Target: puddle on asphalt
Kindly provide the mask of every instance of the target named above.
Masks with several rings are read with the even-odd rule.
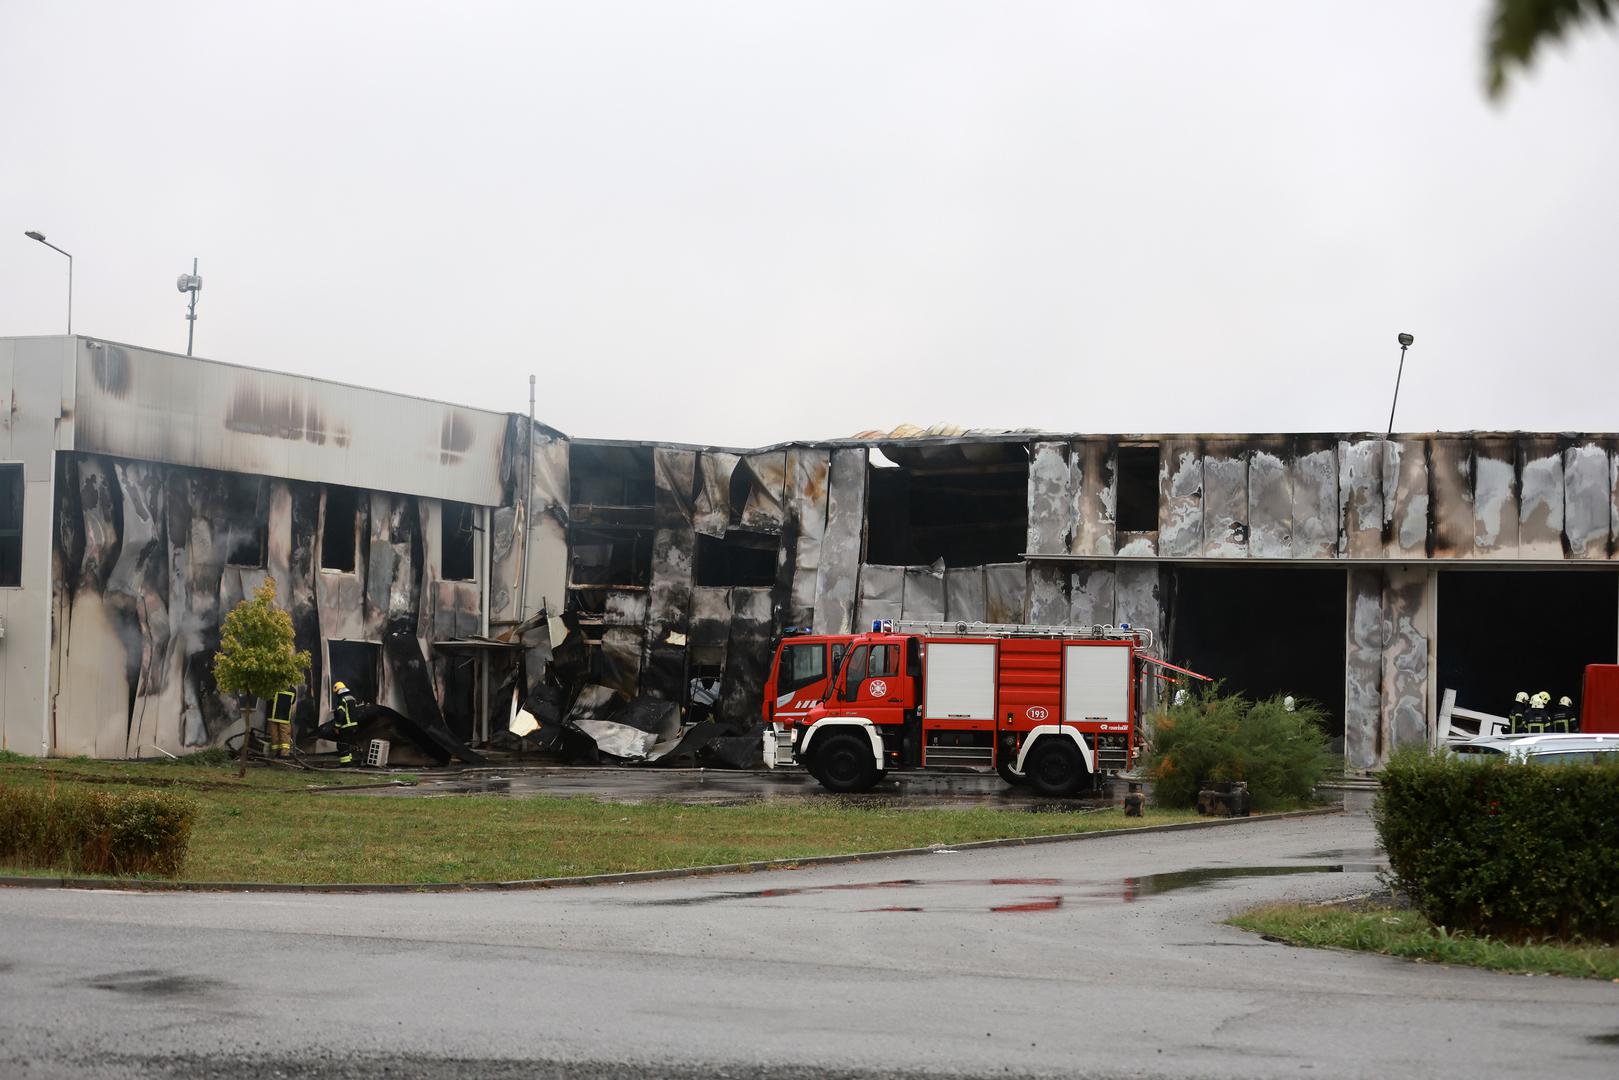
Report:
[[[170,997],[207,994],[228,988],[228,984],[213,978],[172,973],[151,969],[141,969],[100,976],[84,980],[84,985],[92,988],[140,996]]]
[[[1204,887],[1214,882],[1228,879],[1324,873],[1371,873],[1386,869],[1386,864],[1368,862],[1247,867],[1225,867],[1203,868],[1123,878],[1124,887],[1134,894],[1126,899]]]
[[[623,902],[631,906],[684,907],[739,901],[878,890],[907,890],[938,888],[1040,889],[1039,893],[977,908],[944,908],[910,904],[891,904],[857,910],[866,913],[917,913],[932,910],[985,910],[996,913],[1022,913],[1060,910],[1067,902],[1091,903],[1134,902],[1145,897],[1208,887],[1223,881],[1261,877],[1340,873],[1372,873],[1385,869],[1387,864],[1368,862],[1235,867],[1212,867],[1127,877],[1116,881],[1072,880],[1053,878],[925,879],[914,878],[828,885],[726,891],[683,897]]]

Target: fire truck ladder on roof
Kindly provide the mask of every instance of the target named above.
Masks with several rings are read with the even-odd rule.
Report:
[[[1152,630],[1127,625],[1117,626],[1111,624],[1065,625],[1010,624],[960,621],[924,621],[884,620],[874,624],[874,629],[928,636],[997,637],[1031,637],[1131,641],[1144,650],[1152,649],[1154,637]]]

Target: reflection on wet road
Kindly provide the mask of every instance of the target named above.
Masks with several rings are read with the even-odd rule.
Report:
[[[724,890],[677,897],[622,902],[634,907],[689,907],[725,903],[786,900],[799,897],[831,898],[814,904],[816,910],[873,913],[969,912],[1016,913],[1055,911],[1069,904],[1131,903],[1143,898],[1185,890],[1206,888],[1223,881],[1274,876],[1377,872],[1387,867],[1383,862],[1359,863],[1318,863],[1291,865],[1210,867],[1101,880],[1035,877],[955,878],[908,878],[796,887],[790,886],[752,890]],[[894,897],[868,897],[872,893],[895,893]],[[841,900],[846,894],[859,894],[859,899]],[[930,903],[930,893],[941,898]]]

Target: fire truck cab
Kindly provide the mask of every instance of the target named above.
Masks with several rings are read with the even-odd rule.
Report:
[[[1054,627],[974,623],[896,623],[881,621],[867,634],[801,640],[819,643],[830,666],[821,699],[799,711],[808,699],[781,692],[765,737],[765,762],[772,767],[800,763],[827,789],[842,792],[869,791],[888,771],[936,768],[994,770],[1014,786],[1026,783],[1042,795],[1065,795],[1098,784],[1103,777],[1130,769],[1135,757],[1139,683],[1144,664],[1193,676],[1150,655],[1152,632],[1126,626]],[[799,676],[782,679],[789,642],[784,642],[769,684],[773,690],[810,677],[815,661],[807,660]],[[832,650],[841,646],[839,661],[832,661]]]

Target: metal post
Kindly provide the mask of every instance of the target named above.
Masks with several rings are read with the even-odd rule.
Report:
[[[190,290],[190,299],[188,315],[188,335],[187,356],[192,356],[195,323],[196,317],[195,310],[200,288],[200,279],[197,279],[198,261],[194,256],[192,277],[198,280],[198,285]]]
[[[1403,364],[1408,347],[1415,341],[1410,333],[1400,333],[1398,339],[1401,349],[1399,366],[1389,420],[1387,438],[1391,439],[1400,383],[1403,373]]]
[[[69,271],[67,310],[67,335],[72,336],[72,303],[73,281],[73,256],[64,250],[49,242],[43,234],[35,230],[26,230],[24,235],[63,255],[68,259]]]
[[[527,437],[527,462],[522,496],[523,504],[523,544],[520,563],[519,601],[515,622],[521,623],[527,618],[526,601],[530,539],[533,529],[532,512],[532,479],[534,464],[534,425],[536,377],[531,374],[529,381],[530,386]]]

